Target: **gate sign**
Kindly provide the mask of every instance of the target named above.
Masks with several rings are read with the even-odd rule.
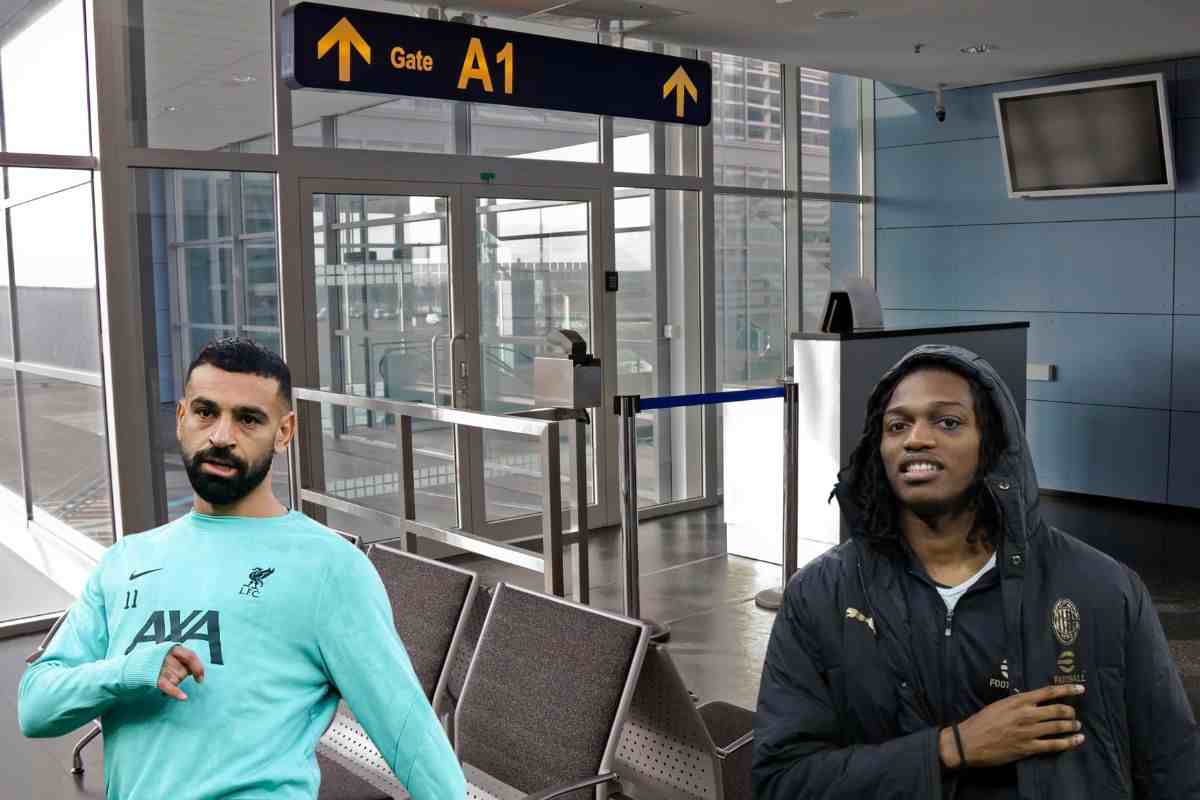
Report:
[[[703,126],[711,120],[711,68],[707,62],[476,26],[303,2],[285,11],[280,24],[282,72],[290,87],[426,97],[588,113]]]

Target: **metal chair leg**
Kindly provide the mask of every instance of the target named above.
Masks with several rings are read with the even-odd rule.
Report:
[[[73,765],[70,773],[74,775],[82,775],[85,771],[82,760],[81,754],[83,749],[102,732],[102,728],[98,722],[93,722],[93,728],[76,744],[72,755]]]

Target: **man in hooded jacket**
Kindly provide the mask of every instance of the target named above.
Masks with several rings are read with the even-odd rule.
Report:
[[[802,569],[789,583],[769,641],[755,720],[754,795],[757,800],[940,798],[960,800],[1087,800],[1200,798],[1200,734],[1146,587],[1132,570],[1041,520],[1036,477],[1013,397],[989,363],[962,348],[927,344],[910,352],[884,376],[870,398],[864,435],[834,490],[852,537]]]

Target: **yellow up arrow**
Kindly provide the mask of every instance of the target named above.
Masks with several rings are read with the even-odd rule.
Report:
[[[663,97],[667,98],[673,90],[676,94],[676,117],[684,117],[685,95],[685,90],[694,102],[698,102],[698,89],[681,65],[679,66],[663,86]]]
[[[351,46],[355,49],[367,64],[371,63],[371,48],[345,16],[317,42],[317,59],[325,56],[336,43],[338,47],[338,81],[343,82],[350,82]]]

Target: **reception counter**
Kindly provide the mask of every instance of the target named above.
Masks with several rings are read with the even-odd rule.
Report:
[[[868,397],[884,372],[914,347],[923,344],[960,345],[985,357],[1010,387],[1023,419],[1026,398],[1027,322],[924,328],[889,329],[841,334],[805,333],[792,335],[794,375],[799,388],[798,564],[802,566],[845,537],[837,502],[828,502],[836,477],[861,435]],[[773,563],[782,562],[783,432],[782,402],[773,398],[723,406],[724,510],[728,553]]]

